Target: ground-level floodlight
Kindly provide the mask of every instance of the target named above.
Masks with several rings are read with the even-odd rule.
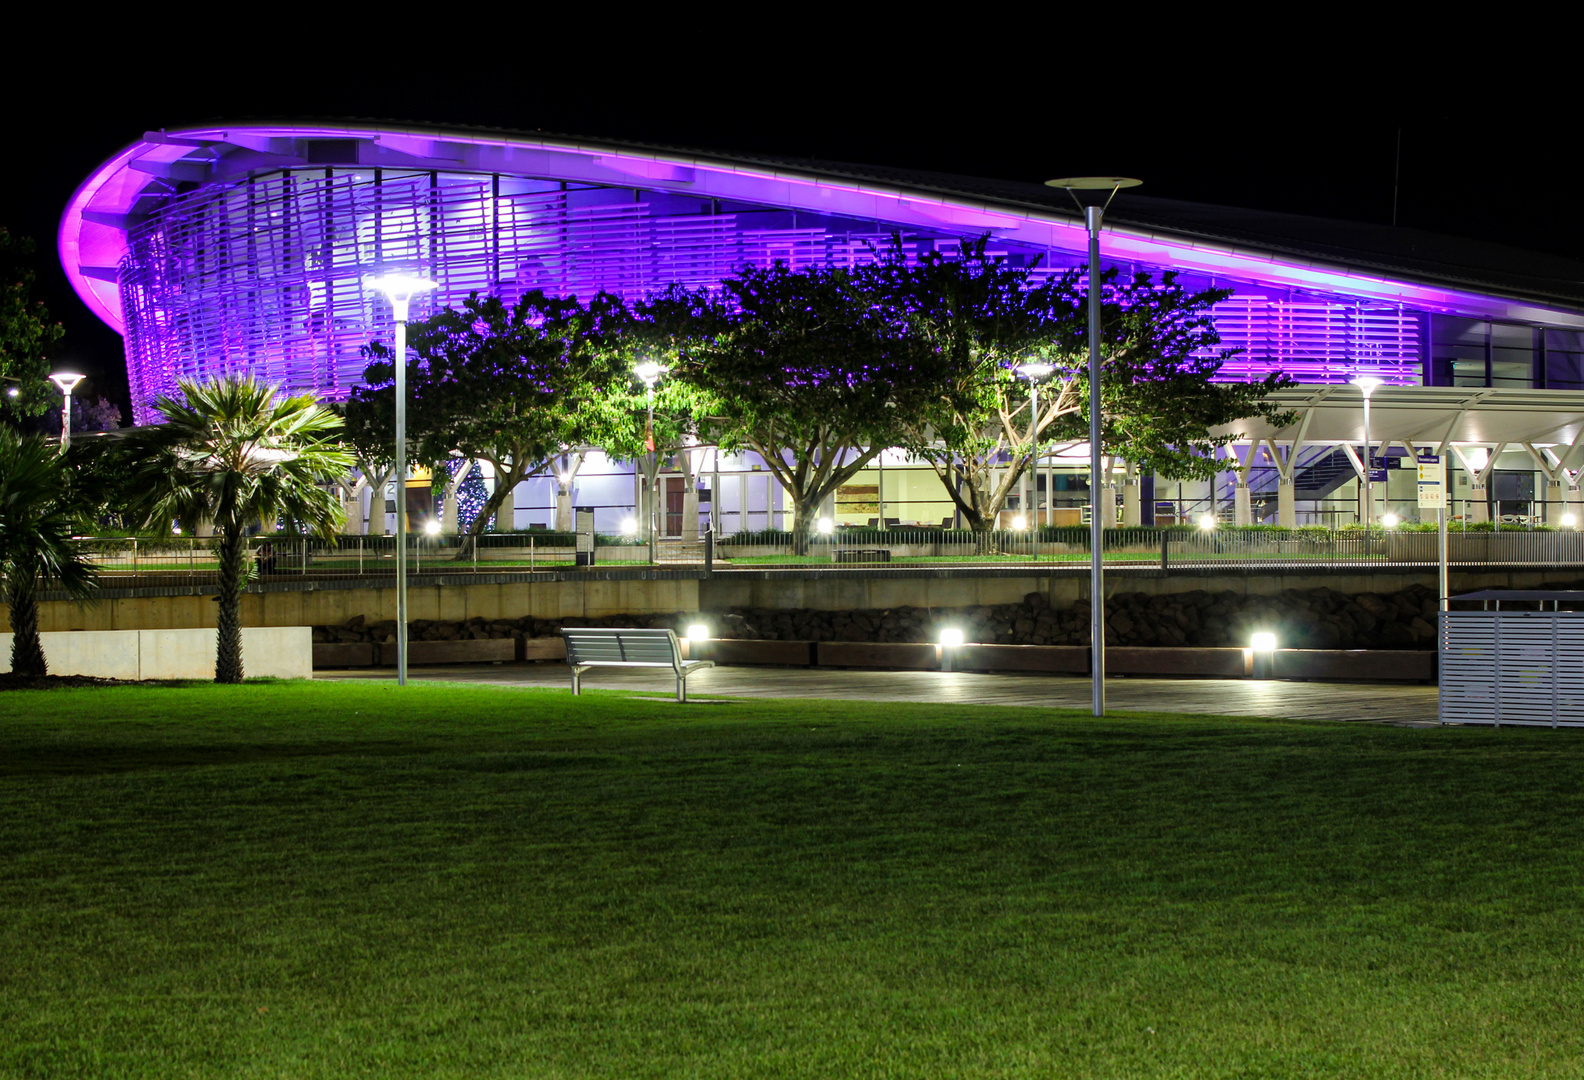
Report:
[[[623,521],[622,530],[625,535],[629,537],[636,537],[638,529],[637,520],[630,518]]]
[[[442,526],[438,520],[431,519],[424,525],[424,532],[430,536],[436,536],[440,534]]]
[[[1565,527],[1574,529],[1577,525],[1577,516],[1572,513],[1565,513],[1561,519],[1561,524]]]
[[[816,527],[819,534],[827,536],[833,532],[834,525],[831,519],[822,517],[817,520]]]
[[[385,295],[393,308],[394,334],[395,464],[394,473],[397,488],[396,511],[397,526],[395,543],[397,598],[396,632],[397,636],[397,683],[405,686],[407,674],[408,612],[405,568],[407,523],[406,500],[407,463],[406,458],[406,328],[411,298],[438,287],[438,283],[415,275],[389,273],[364,279],[364,286]]]
[[[1012,519],[1012,530],[1021,532],[1025,530],[1028,525],[1026,517],[1020,513]]]
[[[1272,677],[1274,653],[1277,644],[1276,635],[1271,632],[1256,632],[1251,635],[1252,678],[1264,680]]]
[[[51,374],[49,377],[63,395],[62,431],[59,444],[62,451],[69,447],[71,434],[71,399],[74,388],[86,377],[81,374],[63,372]]]
[[[941,629],[940,636],[940,671],[954,671],[955,650],[963,644],[964,638],[963,632],[960,628],[950,627]]]
[[[1218,524],[1217,518],[1213,515],[1209,514],[1205,514],[1200,517],[1198,521],[1199,529],[1207,531],[1212,530],[1216,528]]]
[[[694,623],[687,627],[686,637],[691,642],[703,642],[709,640],[710,636],[710,629],[707,625],[700,623]]]
[[[1256,652],[1264,652],[1268,653],[1275,650],[1277,643],[1276,635],[1271,632],[1254,632],[1251,637],[1251,648]]]
[[[1400,522],[1398,515],[1391,513],[1387,513],[1382,516],[1381,521],[1382,526],[1387,529],[1395,528]]]

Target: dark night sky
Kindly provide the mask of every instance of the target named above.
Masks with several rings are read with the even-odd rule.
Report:
[[[125,399],[120,339],[90,315],[66,283],[53,250],[58,215],[74,188],[97,164],[146,130],[209,119],[254,116],[353,116],[507,127],[900,166],[1029,181],[1074,174],[1117,173],[1141,177],[1151,195],[1383,223],[1391,222],[1396,141],[1401,129],[1400,224],[1572,256],[1584,247],[1584,215],[1571,168],[1575,118],[1527,83],[1515,94],[1452,97],[1399,71],[1389,85],[1353,78],[1346,94],[1334,88],[1337,67],[1367,69],[1369,57],[1293,58],[1254,89],[1244,71],[1220,88],[1212,75],[1136,77],[1108,72],[1091,108],[1073,87],[1039,75],[1030,61],[975,60],[894,42],[849,47],[814,42],[720,66],[720,53],[699,48],[700,37],[664,30],[587,56],[566,33],[544,33],[551,43],[491,64],[444,46],[434,70],[415,76],[410,50],[392,75],[376,79],[378,47],[351,58],[343,50],[321,62],[315,42],[274,42],[253,52],[173,44],[87,94],[74,90],[12,100],[7,119],[18,151],[0,172],[0,223],[39,242],[37,294],[69,330],[53,360],[89,373],[98,392]],[[127,44],[82,53],[82,70],[112,71]]]

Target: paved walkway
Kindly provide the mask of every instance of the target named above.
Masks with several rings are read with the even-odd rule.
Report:
[[[737,696],[767,698],[803,698],[1052,707],[1089,709],[1091,685],[1087,678],[1030,674],[991,674],[754,667],[722,667],[700,671],[689,678],[689,696]],[[1430,725],[1436,722],[1437,692],[1434,686],[1405,684],[1352,684],[1221,679],[1154,679],[1120,678],[1107,681],[1108,710],[1138,710]],[[417,680],[568,689],[569,681],[565,667],[557,662],[436,666],[410,669],[410,677]],[[582,677],[585,688],[619,689],[674,696],[675,678],[667,671],[595,668]],[[394,679],[393,668],[316,672],[321,679]]]

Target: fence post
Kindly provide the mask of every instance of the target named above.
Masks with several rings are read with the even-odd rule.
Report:
[[[364,536],[360,535],[358,538],[358,573],[361,578],[364,570]]]
[[[1160,566],[1160,570],[1164,573],[1168,571],[1169,553],[1168,549],[1170,534],[1167,530],[1162,530],[1161,537],[1162,535]]]
[[[306,576],[309,555],[308,546],[308,540],[305,535],[302,540],[301,555],[301,576]]]
[[[711,576],[713,566],[714,532],[713,525],[706,530],[704,548],[704,570],[706,577]]]

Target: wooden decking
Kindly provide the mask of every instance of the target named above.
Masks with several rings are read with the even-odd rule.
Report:
[[[1088,710],[1091,685],[1086,677],[1019,674],[742,667],[723,667],[699,672],[690,678],[691,695],[800,698],[1049,707]],[[1155,711],[1404,724],[1435,724],[1437,702],[1435,686],[1407,684],[1353,684],[1261,681],[1241,679],[1157,679],[1125,678],[1107,681],[1109,711]],[[551,662],[413,668],[409,676],[420,680],[567,689],[569,681],[565,666]],[[671,673],[641,670],[599,669],[583,676],[586,689],[620,689],[674,697]],[[390,670],[319,671],[317,679],[392,679]]]

